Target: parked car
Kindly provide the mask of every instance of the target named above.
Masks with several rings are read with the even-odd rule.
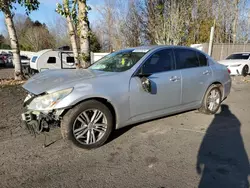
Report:
[[[6,56],[0,54],[0,66],[2,67],[6,67],[6,65],[7,61]]]
[[[25,65],[29,66],[30,62],[30,58],[24,55],[22,55],[20,56],[21,60],[21,64],[24,65]]]
[[[219,61],[219,63],[225,65],[230,71],[232,76],[233,75],[238,75],[247,76],[250,72],[249,68],[250,66],[250,52],[244,52],[240,53],[235,53],[228,56],[225,60]]]
[[[219,64],[206,54],[193,48],[174,46],[151,46],[147,47],[138,47],[121,50],[110,54],[101,59],[87,69],[71,70],[48,70],[35,75],[26,82],[22,87],[30,93],[24,101],[24,105],[29,110],[22,114],[22,119],[28,128],[34,132],[39,133],[44,130],[48,131],[51,126],[60,126],[62,135],[65,139],[80,147],[88,149],[99,147],[105,143],[114,129],[118,129],[132,124],[189,110],[196,109],[205,114],[215,114],[219,108],[222,101],[229,95],[231,86],[231,80],[228,70],[225,66]]]
[[[10,64],[14,63],[12,61],[13,57],[12,53],[10,54],[9,52],[7,55],[7,62]]]
[[[24,55],[20,55],[21,63],[22,66],[30,66],[30,58]],[[15,64],[12,65],[15,66]]]

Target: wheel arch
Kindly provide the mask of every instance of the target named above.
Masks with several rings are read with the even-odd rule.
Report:
[[[219,86],[222,96],[224,96],[224,92],[223,85],[221,82],[215,81],[217,82],[214,82],[211,84],[210,85],[208,88],[212,85],[216,85]]]
[[[221,93],[222,97],[224,97],[224,93],[223,84],[222,83],[218,81],[215,81],[211,83],[207,88],[203,95],[202,100],[203,101],[206,94],[208,90],[212,85],[216,85],[219,86]]]
[[[69,108],[64,110],[62,114],[60,115],[63,116],[68,112],[66,111],[68,111],[74,107],[80,104],[81,103],[92,100],[95,100],[102,103],[106,106],[108,107],[108,108],[111,112],[114,119],[113,118],[114,122],[114,128],[116,128],[117,118],[117,111],[113,104],[112,105],[111,101],[103,97],[89,97],[91,98],[87,98],[79,101],[73,105]]]

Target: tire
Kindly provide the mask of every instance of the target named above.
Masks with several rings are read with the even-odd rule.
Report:
[[[242,70],[242,74],[241,72],[242,76],[244,76],[244,77],[248,75],[249,69],[248,65],[245,65]]]
[[[215,114],[219,109],[221,104],[222,96],[220,88],[220,85],[213,85],[215,84],[212,85],[208,88],[204,97],[203,100],[201,108],[198,110],[202,113],[207,114]],[[218,92],[218,99],[215,100],[215,99],[210,99],[210,97],[212,98],[212,93],[214,90],[217,94]],[[215,104],[214,108],[211,109],[211,104],[209,104],[209,99],[212,100],[214,100],[215,103],[214,106]]]
[[[114,125],[114,119],[111,112],[107,106],[100,102],[95,100],[88,100],[90,101],[83,102],[69,110],[63,117],[61,124],[61,132],[64,139],[77,146],[81,148],[87,149],[91,149],[96,148],[102,146],[106,142],[110,135],[113,129]],[[95,125],[95,119],[90,123],[92,118],[91,117],[91,113],[94,117],[94,111],[97,110],[96,116],[101,113],[103,113],[103,115]],[[86,143],[89,142],[93,142],[94,136],[97,141],[94,143]],[[105,125],[106,127],[104,130],[104,126],[98,127],[94,127],[98,125]],[[78,132],[79,129],[83,129],[81,133]],[[103,121],[104,123],[100,123],[99,121]],[[83,132],[85,136],[87,137],[82,136]],[[99,130],[100,132],[96,131]],[[88,118],[85,117],[88,116]],[[86,131],[88,132],[84,133]],[[86,139],[89,138],[91,139]]]

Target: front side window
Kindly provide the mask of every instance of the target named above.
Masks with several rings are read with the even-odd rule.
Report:
[[[143,73],[150,74],[167,71],[173,70],[174,68],[174,58],[173,51],[170,49],[165,49],[167,50],[162,50],[155,53],[148,59],[146,61],[143,65],[142,68]]]
[[[227,57],[226,59],[229,60],[238,60],[236,59],[241,60],[248,60],[250,55],[250,54],[246,53],[247,54],[233,54]]]
[[[196,51],[187,49],[176,49],[175,51],[176,63],[176,67],[177,69],[181,69],[190,68],[199,67],[199,62],[198,58],[196,54]]]
[[[94,70],[104,71],[111,72],[122,72],[128,70],[136,64],[148,51],[149,50],[141,49],[136,49],[132,50],[124,50],[116,52],[110,54],[105,56],[89,67],[89,69]]]

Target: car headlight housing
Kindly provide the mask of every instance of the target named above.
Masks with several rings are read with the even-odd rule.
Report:
[[[68,95],[72,92],[73,88],[68,88],[70,89],[66,89],[51,93],[46,94],[35,98],[32,100],[28,106],[29,109],[41,111],[48,111],[54,109],[54,107],[57,103]]]
[[[230,65],[230,67],[237,67],[241,65],[242,64],[238,64],[234,65]]]

